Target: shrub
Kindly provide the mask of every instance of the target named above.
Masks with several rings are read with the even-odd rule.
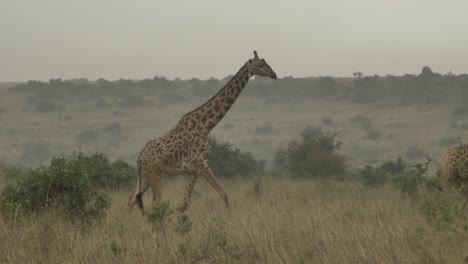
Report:
[[[158,224],[162,224],[167,221],[168,221],[170,217],[174,212],[171,207],[170,202],[165,200],[162,200],[157,202],[152,204],[152,205],[146,213],[146,217],[148,222]]]
[[[394,176],[403,173],[406,168],[407,168],[407,164],[403,162],[401,158],[399,158],[395,161],[389,160],[383,163],[376,168],[368,165],[364,168],[359,170],[359,174],[358,175],[361,181],[364,185],[371,186],[379,186],[387,183],[389,179]]]
[[[269,122],[265,122],[263,125],[259,126],[256,127],[255,132],[257,134],[263,134],[263,135],[267,134],[271,134],[273,133],[273,129],[271,123]]]
[[[388,181],[389,177],[389,173],[384,170],[380,168],[373,168],[372,166],[366,165],[367,166],[359,171],[359,176],[360,178],[362,183],[367,186],[380,186],[384,184]]]
[[[396,174],[401,173],[409,166],[404,162],[403,162],[402,158],[399,157],[396,161],[390,160],[386,161],[379,167],[383,170],[388,172],[392,174]]]
[[[0,210],[4,215],[13,217],[20,213],[21,215],[44,210],[51,208],[62,210],[74,219],[78,219],[84,223],[90,223],[102,219],[105,215],[106,209],[110,207],[110,200],[107,194],[96,190],[92,182],[86,167],[80,160],[78,155],[74,155],[70,157],[53,158],[49,166],[43,166],[36,169],[29,170],[24,174],[19,177],[15,184],[8,184],[2,191],[0,195]]]
[[[144,106],[144,101],[142,96],[128,96],[121,101],[119,105],[122,107],[140,107]]]
[[[211,154],[209,164],[215,175],[221,177],[248,176],[260,172],[264,170],[264,161],[256,159],[250,152],[244,153],[240,152],[239,148],[234,148],[230,143],[226,142],[222,142],[218,141],[215,137],[209,137],[208,141],[211,147]]]
[[[50,112],[64,109],[64,107],[63,105],[59,105],[55,103],[48,101],[43,101],[38,103],[35,109],[35,112]]]
[[[364,129],[370,129],[371,127],[371,120],[368,118],[364,116],[360,115],[356,115],[352,117],[349,120],[354,123],[359,125]]]
[[[327,126],[331,126],[333,123],[333,118],[326,116],[324,117],[322,117],[321,121],[322,125]]]
[[[364,139],[375,140],[379,139],[381,136],[380,131],[379,133],[376,129],[372,128],[370,128],[367,130],[367,134],[364,137]]]
[[[428,220],[438,228],[449,228],[453,222],[458,220],[466,223],[465,228],[468,224],[468,220],[464,211],[465,198],[460,190],[452,190],[453,194],[449,196],[445,193],[441,192],[433,192],[429,193],[421,203],[421,207],[422,211]]]
[[[74,154],[77,162],[81,165],[88,176],[93,186],[103,188],[109,188],[114,189],[127,187],[134,178],[136,174],[136,169],[124,161],[119,159],[111,163],[105,154],[101,153],[94,153],[86,155],[80,152]]]
[[[429,164],[433,161],[428,157],[427,160],[424,164],[422,163],[417,163],[409,170],[392,178],[393,184],[403,193],[413,194],[421,187],[427,182],[427,175]]]
[[[284,149],[280,147],[275,154],[275,165],[278,170],[282,171],[294,176],[299,176],[314,177],[328,175],[334,175],[343,173],[345,169],[345,157],[342,155],[337,153],[341,146],[341,142],[336,139],[337,133],[323,132],[320,128],[306,127],[301,134],[302,138],[300,142],[294,141],[289,142],[288,147]]]

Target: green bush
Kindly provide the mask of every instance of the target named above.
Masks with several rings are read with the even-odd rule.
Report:
[[[374,168],[371,166],[367,165],[367,166],[359,171],[359,176],[362,183],[367,186],[380,186],[388,182],[388,180],[390,177],[390,173],[381,168]]]
[[[369,165],[368,165],[363,168],[359,170],[358,175],[359,180],[366,186],[380,186],[386,183],[391,179],[397,177],[402,174],[403,174],[405,170],[408,166],[400,157],[396,160],[390,160],[386,161],[375,168]]]
[[[337,152],[341,146],[341,142],[336,139],[337,133],[323,132],[321,128],[307,127],[303,130],[301,142],[291,141],[286,148],[279,148],[275,154],[275,165],[278,170],[294,176],[311,177],[335,175],[345,172],[345,157]]]
[[[82,165],[86,173],[89,177],[93,186],[101,188],[109,188],[113,189],[124,188],[130,185],[131,181],[135,178],[136,173],[136,169],[123,160],[116,160],[112,164],[104,153],[94,153],[86,155],[80,152],[74,154],[78,162]]]
[[[208,140],[211,147],[211,154],[209,164],[215,175],[221,177],[247,176],[255,174],[264,171],[264,160],[257,160],[250,152],[242,153],[238,148],[234,148],[230,143],[226,142],[222,142],[218,141],[215,137],[210,137]]]
[[[427,175],[429,164],[433,161],[428,157],[427,160],[424,164],[420,163],[415,164],[412,168],[408,170],[403,173],[399,174],[392,178],[392,183],[403,193],[414,194],[419,189],[424,187],[428,187],[428,182],[431,178]]]
[[[107,194],[96,189],[92,182],[87,164],[83,163],[81,159],[82,155],[73,155],[68,157],[53,158],[49,166],[43,166],[36,169],[31,169],[22,174],[17,180],[15,184],[9,184],[2,191],[0,195],[0,211],[7,216],[14,216],[36,212],[50,208],[54,208],[63,210],[74,219],[78,219],[85,223],[91,223],[100,219],[105,215],[106,209],[110,207],[110,200]]]

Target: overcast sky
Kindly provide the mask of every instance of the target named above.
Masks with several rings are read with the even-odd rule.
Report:
[[[243,63],[251,57],[254,49],[272,66],[279,76],[352,76],[353,72],[360,71],[367,75],[417,73],[426,64],[436,72],[447,73],[450,69],[454,74],[468,73],[468,0],[285,0],[281,1],[239,0],[136,1],[104,0],[0,0],[0,81],[48,80],[52,78],[66,79],[84,77],[93,80],[101,77],[111,80],[122,78],[141,79],[161,75],[171,78],[221,78],[236,72]]]

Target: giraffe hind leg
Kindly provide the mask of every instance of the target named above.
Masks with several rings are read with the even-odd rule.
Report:
[[[179,212],[184,212],[188,209],[190,202],[191,196],[193,192],[194,187],[197,179],[197,175],[196,173],[192,173],[191,175],[190,173],[190,181],[187,183],[184,198],[183,203],[177,208]]]

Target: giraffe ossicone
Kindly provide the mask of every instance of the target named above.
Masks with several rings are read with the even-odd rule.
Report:
[[[137,204],[140,209],[144,210],[142,195],[151,187],[153,195],[153,201],[161,199],[163,179],[165,175],[176,175],[185,174],[189,176],[189,181],[186,187],[183,202],[178,209],[183,212],[188,208],[195,183],[198,177],[203,177],[220,195],[227,207],[229,207],[228,197],[208,165],[210,154],[210,147],[208,143],[208,136],[211,131],[222,119],[234,103],[252,76],[256,75],[269,77],[277,80],[277,75],[264,59],[260,59],[254,50],[254,58],[248,60],[230,80],[212,97],[202,105],[184,115],[173,129],[159,137],[148,141],[138,156],[137,161],[138,177],[135,190],[130,194],[128,205],[130,210]]]

